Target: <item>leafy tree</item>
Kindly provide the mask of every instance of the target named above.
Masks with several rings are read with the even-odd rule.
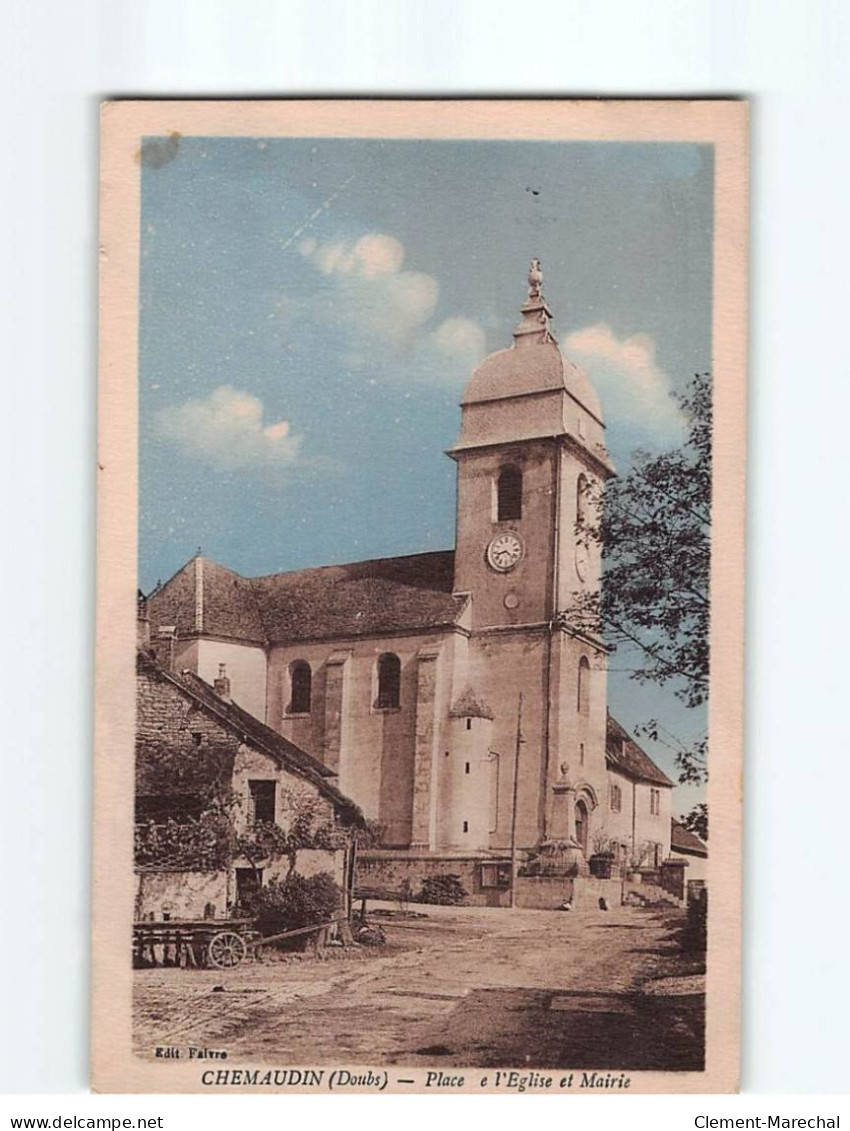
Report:
[[[602,549],[603,579],[599,591],[577,593],[558,619],[565,628],[604,636],[610,647],[627,647],[638,663],[631,677],[641,683],[670,684],[676,696],[689,707],[699,707],[707,702],[709,678],[709,598],[712,461],[712,400],[710,375],[697,373],[685,394],[674,394],[689,429],[681,446],[660,454],[637,452],[628,471],[604,485],[587,485],[576,528],[578,541],[588,547],[594,542]],[[676,753],[682,783],[698,783],[706,780],[706,742],[704,738],[690,747],[679,746]],[[641,732],[658,739],[659,723],[652,719]]]
[[[702,840],[707,842],[708,838],[708,807],[704,802],[696,805],[687,815],[683,815],[680,819],[682,825],[697,836]]]

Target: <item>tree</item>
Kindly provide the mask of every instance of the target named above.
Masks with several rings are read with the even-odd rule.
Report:
[[[637,452],[628,471],[604,485],[587,485],[576,531],[578,541],[587,547],[595,542],[602,548],[603,578],[599,591],[574,594],[570,606],[558,616],[564,628],[601,635],[612,648],[626,647],[638,660],[631,677],[642,683],[670,684],[676,696],[689,707],[699,707],[707,701],[709,676],[709,596],[712,465],[712,403],[710,375],[697,374],[684,394],[674,394],[687,424],[687,437],[678,448],[659,454]],[[706,745],[703,739],[692,747],[676,750],[681,782],[697,783],[706,779]],[[642,732],[657,738],[659,726],[653,719]]]
[[[687,815],[683,815],[680,819],[682,825],[697,836],[702,840],[707,842],[708,838],[708,807],[704,802],[696,805]]]

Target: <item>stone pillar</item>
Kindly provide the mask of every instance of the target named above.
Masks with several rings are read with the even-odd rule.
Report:
[[[680,900],[685,898],[685,870],[689,865],[686,860],[679,858],[667,858],[662,862],[660,870],[661,884],[662,888]]]
[[[411,832],[411,847],[429,849],[435,847],[436,784],[434,770],[434,745],[436,734],[436,690],[440,649],[434,646],[426,646],[419,650],[417,658],[417,679]]]
[[[347,651],[336,651],[326,661],[325,686],[325,708],[324,731],[322,745],[322,759],[325,765],[339,774],[343,753],[343,744],[345,681],[346,664],[351,654]]]
[[[575,814],[577,794],[576,786],[568,776],[569,767],[565,763],[560,766],[560,779],[553,784],[552,826],[547,841],[558,843],[559,849],[557,854],[564,866],[576,865],[581,874],[586,874],[587,866],[584,854],[576,836]]]
[[[565,840],[571,845],[577,844],[575,833],[575,815],[576,789],[570,781],[558,781],[552,785],[553,799],[552,822],[548,840]]]

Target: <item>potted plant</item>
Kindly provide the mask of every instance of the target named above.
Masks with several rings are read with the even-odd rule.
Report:
[[[588,862],[591,875],[600,879],[611,879],[615,855],[611,839],[604,832],[600,831],[594,835],[592,844],[593,850]]]

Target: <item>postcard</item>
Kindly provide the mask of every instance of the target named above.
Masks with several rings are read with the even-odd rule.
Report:
[[[112,101],[102,107],[97,661],[92,1088],[107,1092],[334,1092],[562,1094],[732,1091],[738,1089],[747,274],[747,104],[738,100]]]

